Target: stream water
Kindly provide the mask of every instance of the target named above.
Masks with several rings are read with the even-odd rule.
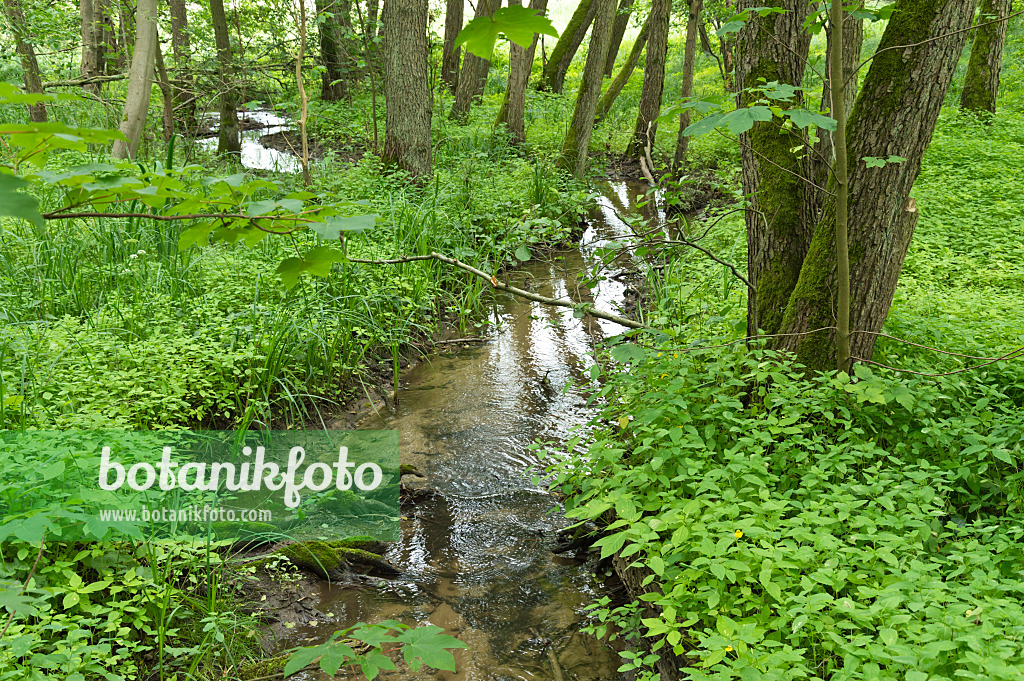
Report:
[[[252,111],[239,111],[239,123],[244,127],[241,136],[241,151],[240,162],[247,168],[294,173],[302,171],[298,158],[291,154],[263,146],[261,142],[262,137],[286,131],[290,128],[290,120],[274,111],[261,109]],[[210,151],[216,150],[219,138],[215,135],[195,140],[196,147]],[[209,121],[214,128],[219,119],[219,115],[215,112],[210,115]]]
[[[569,525],[555,496],[531,482],[538,462],[529,445],[539,438],[557,449],[594,414],[586,404],[586,371],[592,363],[591,352],[596,341],[625,330],[612,322],[574,319],[572,311],[499,295],[494,312],[495,322],[483,343],[461,346],[452,354],[433,355],[411,372],[399,394],[397,413],[368,418],[359,427],[400,430],[403,463],[416,465],[426,476],[423,485],[439,493],[414,508],[402,522],[403,538],[389,548],[384,558],[404,571],[402,576],[369,586],[321,587],[313,607],[330,617],[311,626],[296,626],[279,644],[280,648],[318,643],[343,626],[389,619],[438,625],[470,646],[455,652],[457,670],[430,676],[443,681],[537,681],[559,678],[578,681],[619,680],[620,657],[607,645],[578,631],[586,622],[585,607],[610,590],[589,565],[551,553],[559,530]],[[601,244],[633,233],[617,216],[635,211],[646,185],[618,182],[600,186],[603,195],[590,217],[580,248],[558,252],[548,259],[532,261],[509,276],[514,284],[528,279],[530,288],[544,295],[593,302],[600,308],[615,311],[622,304],[627,285],[609,276],[595,291],[578,283]],[[427,678],[423,673],[382,672],[383,679]],[[274,150],[242,157],[273,163]],[[654,207],[639,210],[648,220],[664,220]],[[309,671],[307,679],[321,678]]]

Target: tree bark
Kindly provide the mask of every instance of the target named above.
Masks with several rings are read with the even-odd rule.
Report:
[[[637,159],[643,158],[646,149],[652,147],[656,137],[657,125],[656,120],[660,113],[664,83],[672,0],[653,0],[651,8],[650,21],[644,72],[644,78],[638,114],[633,137],[625,152],[625,156]]]
[[[626,30],[632,15],[634,0],[620,0],[614,24],[604,73],[606,77],[612,77],[619,49]]]
[[[22,68],[26,92],[33,94],[43,94],[40,71],[33,44],[29,39],[28,26],[22,8],[17,0],[4,0],[4,12],[10,24]],[[31,122],[46,122],[48,118],[45,102],[39,102],[28,105],[29,114]]]
[[[445,15],[445,29],[442,53],[441,78],[450,93],[456,93],[459,77],[459,66],[461,54],[461,47],[455,47],[454,43],[463,26],[464,0],[447,0]]]
[[[80,66],[80,74],[83,79],[93,78],[100,75],[100,63],[99,59],[101,30],[96,15],[96,0],[80,0],[81,37],[82,43]],[[98,94],[101,85],[95,83],[82,85],[83,89],[94,94]]]
[[[641,27],[627,59],[609,85],[598,105],[596,113],[596,122],[600,122],[607,115],[615,101],[630,78],[647,43],[650,25],[650,16],[648,16]]]
[[[323,66],[321,98],[325,101],[338,101],[347,97],[347,79],[350,62],[347,47],[349,37],[351,33],[351,9],[349,0],[317,0],[315,6],[318,17],[323,17],[318,21],[321,61]]]
[[[175,122],[174,93],[164,61],[158,39],[155,54],[156,62],[157,84],[161,91],[163,103],[162,115],[163,137],[165,143],[169,143],[174,133]]]
[[[131,0],[112,0],[118,3],[118,28],[120,49],[118,50],[116,66],[120,71],[128,66],[128,59],[136,39],[135,30],[135,24],[133,17],[137,9],[137,5],[133,5]]]
[[[180,119],[186,127],[194,127],[196,120],[196,89],[194,77],[188,75],[186,70],[190,67],[192,54],[188,24],[187,6],[185,0],[169,0],[169,6],[171,18],[171,33],[172,51],[175,66],[178,71],[178,78],[169,79],[174,92],[174,105],[176,110],[181,112]]]
[[[237,96],[232,75],[232,55],[226,17],[222,0],[210,0],[211,16],[215,36],[220,94],[220,115],[217,154],[240,154],[241,149],[240,138],[240,129],[237,115],[236,100]]]
[[[429,49],[427,35],[428,0],[385,0],[382,19],[384,40],[386,113],[384,158],[417,177],[428,176],[431,171],[431,117],[432,99],[429,84]]]
[[[849,147],[849,238],[850,242],[851,352],[854,359],[871,359],[878,331],[884,324],[917,218],[917,209],[910,193],[966,40],[966,32],[974,13],[974,3],[942,0],[897,0],[896,6],[855,103],[846,129]],[[828,208],[814,230],[813,239],[785,313],[782,332],[805,335],[780,338],[776,346],[796,352],[797,358],[812,370],[827,370],[836,364],[834,333],[805,333],[835,324],[836,263],[834,234],[835,214]],[[906,161],[869,169],[862,158],[902,156]],[[912,48],[887,49],[905,45],[917,45]]]
[[[506,124],[512,143],[518,145],[525,144],[525,114],[526,92],[538,40],[536,35],[528,48],[524,48],[514,43],[510,44],[509,80],[504,99],[496,118],[496,125]],[[531,0],[529,7],[542,15],[546,10],[548,0]],[[510,5],[513,1],[518,5],[522,0],[510,0]]]
[[[800,269],[811,240],[813,226],[804,220],[806,185],[802,178],[802,166],[798,151],[792,150],[804,143],[803,137],[795,133],[780,134],[779,125],[774,121],[756,122],[750,131],[740,136],[743,192],[750,197],[750,209],[746,214],[748,253],[748,277],[757,294],[748,297],[748,335],[757,335],[759,327],[769,334],[777,333],[782,323],[783,313],[800,274]],[[747,87],[756,86],[761,79],[797,86],[801,84],[811,37],[801,27],[809,11],[808,0],[775,0],[769,4],[786,10],[783,14],[753,15],[741,31],[737,41],[740,46],[736,67],[737,107],[747,107],[758,97],[742,91]],[[757,0],[745,0],[739,9],[758,5]]]
[[[124,112],[120,128],[128,141],[116,140],[113,145],[111,155],[117,159],[135,158],[145,125],[151,97],[155,59],[158,46],[157,22],[158,18],[158,0],[138,0],[136,12],[135,43],[129,74]]]
[[[565,75],[595,16],[596,7],[593,0],[581,0],[565,29],[562,33],[544,67],[539,88],[549,90],[558,93],[562,92]]]
[[[684,63],[681,90],[681,100],[684,104],[692,97],[696,52],[696,47],[702,8],[702,0],[690,0],[688,9],[684,55]],[[689,137],[682,135],[686,128],[690,123],[690,109],[686,108],[680,115],[680,121],[675,152],[673,160],[673,175],[679,177],[685,164],[688,150]]]
[[[490,61],[468,52],[464,56],[450,116],[454,119],[464,119],[468,113],[472,104],[479,101],[484,94],[490,65]],[[501,0],[478,0],[474,18],[490,16],[501,6]]]
[[[960,102],[961,109],[978,113],[995,114],[1003,50],[1009,21],[989,22],[1009,15],[1011,11],[1011,0],[982,0],[978,20],[978,24],[988,24],[976,27]]]
[[[615,0],[593,0],[596,12],[582,80],[578,92],[571,124],[563,142],[562,152],[557,163],[558,167],[570,170],[578,178],[582,178],[585,170],[587,155],[603,78],[603,71],[610,42],[616,5]]]
[[[380,0],[367,0],[367,17],[368,37],[372,42],[380,33],[380,22],[378,22],[380,5]]]

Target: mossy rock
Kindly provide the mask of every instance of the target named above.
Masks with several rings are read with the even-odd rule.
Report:
[[[233,675],[241,681],[249,681],[252,679],[264,678],[282,672],[290,655],[284,654],[264,659],[250,664],[242,665]]]
[[[245,564],[259,570],[269,564],[277,557],[287,558],[291,563],[300,569],[314,574],[323,579],[330,579],[332,573],[348,571],[389,575],[397,575],[401,572],[378,554],[357,546],[383,549],[383,544],[368,537],[362,537],[353,539],[328,542],[318,541],[299,542],[283,546],[269,555]]]
[[[419,477],[425,477],[424,473],[417,467],[413,465],[409,464],[400,464],[400,475],[413,475]]]
[[[386,548],[385,543],[368,536],[359,536],[351,538],[329,541],[327,545],[337,549],[357,549],[375,554],[382,555]]]

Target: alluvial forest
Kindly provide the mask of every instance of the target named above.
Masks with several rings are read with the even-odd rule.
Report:
[[[0,48],[0,680],[118,681],[427,678],[453,681],[1010,680],[1024,678],[1024,61],[1024,11],[1007,0],[368,0],[1,0]],[[93,514],[99,446],[89,434],[145,444],[205,431],[332,433],[351,429],[400,432],[396,537],[337,535],[326,522],[301,537],[296,524],[342,502],[329,490],[284,522],[263,522],[242,542],[238,523],[204,521],[169,539],[143,520]]]

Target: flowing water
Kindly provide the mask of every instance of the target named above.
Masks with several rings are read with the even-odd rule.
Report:
[[[619,680],[620,657],[608,645],[578,631],[588,622],[585,608],[610,588],[592,572],[593,565],[551,553],[559,530],[569,525],[555,496],[533,482],[538,462],[529,445],[539,438],[556,450],[594,414],[586,404],[588,381],[584,378],[595,342],[626,330],[612,322],[574,319],[572,311],[499,295],[494,312],[495,322],[482,344],[460,345],[455,353],[433,355],[408,375],[395,414],[371,417],[360,427],[400,430],[403,463],[415,465],[426,475],[422,485],[439,493],[414,507],[402,521],[403,539],[390,547],[384,557],[404,572],[400,577],[361,587],[321,585],[315,606],[327,619],[313,625],[297,626],[279,643],[280,649],[323,641],[340,627],[389,619],[438,625],[470,646],[455,652],[457,670],[429,676],[444,681],[539,681],[561,677],[568,681]],[[600,244],[633,234],[618,216],[636,211],[645,185],[617,182],[601,186],[603,196],[591,215],[580,249],[564,250],[543,261],[532,261],[508,276],[511,282],[550,297],[566,296],[614,312],[621,306],[628,288],[610,272],[595,291],[579,283]],[[251,143],[243,148],[243,161],[248,167],[283,167],[288,156],[268,148],[256,153]],[[382,672],[383,679],[427,678],[407,671]],[[649,206],[638,211],[649,220],[662,222],[665,216]]]
[[[403,540],[391,546],[384,557],[405,572],[401,577],[365,587],[321,588],[316,608],[333,616],[316,626],[296,627],[281,647],[322,641],[338,628],[362,621],[400,620],[410,623],[432,622],[469,645],[468,650],[456,651],[457,671],[437,673],[429,678],[472,681],[540,680],[557,678],[551,659],[553,653],[565,681],[619,680],[620,657],[609,646],[578,631],[587,621],[586,606],[609,590],[592,572],[593,566],[553,554],[558,530],[569,525],[556,498],[532,482],[538,461],[528,446],[538,438],[557,448],[594,414],[586,404],[587,379],[594,342],[625,330],[610,322],[575,319],[570,310],[499,296],[495,312],[497,321],[483,343],[431,358],[412,371],[400,392],[397,414],[368,419],[361,427],[400,430],[403,462],[415,465],[427,476],[424,484],[440,494],[414,508],[402,522]],[[600,243],[632,234],[615,215],[632,211],[641,192],[638,185],[618,183],[603,186],[605,196],[592,213],[580,250],[565,250],[509,275],[512,282],[529,281],[532,289],[546,296],[568,296],[614,312],[623,300],[626,285],[610,277],[594,291],[577,283]],[[383,672],[387,679],[426,678],[422,673]]]

